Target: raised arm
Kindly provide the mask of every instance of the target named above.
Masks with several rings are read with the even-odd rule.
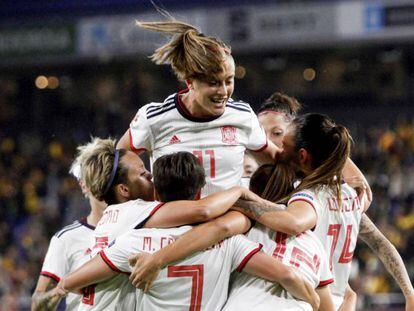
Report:
[[[356,177],[360,178],[364,181],[365,187],[364,187],[367,194],[367,199],[369,203],[366,207],[368,208],[370,204],[372,201],[372,191],[364,175],[360,170],[354,163],[350,158],[348,158],[343,169],[342,173],[345,180],[350,178],[354,178]]]
[[[252,256],[242,271],[262,278],[272,282],[277,282],[296,298],[303,300],[311,304],[313,310],[318,310],[320,301],[318,296],[313,287],[299,275],[295,271],[293,268],[285,265],[268,255],[262,252],[259,252]]]
[[[212,194],[202,199],[194,201],[179,201],[169,202],[162,206],[148,221],[145,226],[147,228],[166,228],[189,224],[204,222],[211,220],[227,212],[239,198],[246,198],[248,199],[262,201],[262,199],[243,187],[236,186],[226,190]]]
[[[403,261],[400,255],[396,249],[392,244],[381,232],[369,218],[367,215],[363,214],[360,224],[360,229],[358,237],[365,242],[382,262],[388,271],[397,283],[404,295],[406,300],[406,310],[414,310],[414,290]]]
[[[239,212],[232,211],[212,221],[199,225],[186,233],[173,243],[161,249],[152,255],[145,253],[138,254],[131,258],[130,263],[135,266],[130,276],[133,285],[143,287],[147,292],[160,270],[172,262],[185,258],[199,251],[201,251],[231,236],[246,232],[251,226],[250,220]]]
[[[98,283],[107,279],[117,274],[117,272],[113,271],[103,260],[99,254],[77,269],[66,276],[60,281],[58,287],[70,292],[79,293],[79,290],[90,285]]]
[[[271,164],[275,162],[277,160],[278,156],[282,151],[280,148],[275,145],[272,141],[268,140],[266,148],[262,150],[258,151],[249,151],[249,154],[252,155],[257,162],[262,165],[265,164]]]
[[[131,150],[130,144],[129,129],[128,129],[119,140],[116,146],[117,149],[122,149]]]
[[[234,209],[241,212],[272,230],[282,232],[291,235],[296,235],[312,228],[316,225],[316,212],[310,204],[304,201],[296,201],[290,204],[286,210],[283,205],[278,205],[268,201],[260,202],[254,202],[239,200],[233,208]]]
[[[57,307],[62,298],[66,296],[66,292],[59,290],[56,286],[58,283],[51,278],[47,277],[41,275],[37,283],[36,288],[34,292],[32,297],[31,310],[34,311],[51,311],[56,310]]]

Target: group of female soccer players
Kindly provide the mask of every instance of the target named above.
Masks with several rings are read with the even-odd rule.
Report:
[[[169,64],[178,78],[186,83],[187,88],[169,96],[161,103],[150,103],[140,108],[129,128],[116,145],[114,141],[97,139],[81,149],[78,158],[81,180],[92,196],[109,204],[94,232],[89,253],[98,254],[79,268],[75,265],[69,274],[55,278],[59,283],[48,296],[40,294],[51,288],[43,286],[36,290],[34,308],[41,309],[42,300],[54,301],[72,291],[83,294],[79,310],[352,310],[356,308],[355,295],[348,286],[348,279],[361,221],[369,222],[364,215],[371,201],[371,193],[363,175],[350,159],[351,137],[346,128],[333,122],[329,117],[319,114],[295,115],[300,107],[297,101],[283,94],[274,94],[261,108],[257,117],[248,103],[231,99],[234,88],[235,64],[229,47],[217,38],[206,36],[190,25],[173,20],[164,22],[137,22],[140,27],[171,35],[171,40],[156,50],[151,59],[158,64]],[[262,165],[249,181],[252,192],[239,186],[243,171],[243,162],[246,151]],[[396,278],[406,295],[407,310],[413,310],[414,293],[404,267],[399,266],[400,278]],[[150,176],[136,153],[149,151],[153,166],[155,198]],[[229,287],[230,271],[242,272],[233,276]],[[202,222],[198,227],[177,227]],[[45,271],[42,277],[50,277],[54,273]],[[131,284],[146,288],[137,291]]]

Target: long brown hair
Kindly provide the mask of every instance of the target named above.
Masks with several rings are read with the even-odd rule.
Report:
[[[338,200],[341,205],[341,177],[344,166],[349,156],[352,143],[352,138],[345,126],[335,124],[328,116],[320,114],[306,114],[296,118],[291,122],[295,127],[295,134],[294,139],[296,153],[303,148],[309,152],[311,156],[311,160],[312,172],[304,178],[298,187],[292,191],[291,195],[304,189],[315,188],[321,185],[326,185],[333,191]]]
[[[274,164],[267,164],[260,167],[256,171],[252,176],[250,182],[250,190],[265,199],[273,202],[286,204],[288,199],[288,195],[294,190],[295,172],[287,163],[279,162]]]
[[[173,20],[157,22],[145,22],[137,21],[136,23],[139,27],[167,34],[172,36],[169,42],[156,49],[150,58],[157,64],[170,64],[179,79],[184,80],[189,78],[206,79],[209,77],[214,77],[223,71],[226,58],[231,55],[231,48],[217,38],[205,36],[195,27],[189,24],[170,18]]]

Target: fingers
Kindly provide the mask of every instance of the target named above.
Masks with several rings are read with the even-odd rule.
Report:
[[[136,263],[140,257],[140,254],[136,254],[134,255],[130,257],[129,257],[128,261],[130,266],[135,266]]]

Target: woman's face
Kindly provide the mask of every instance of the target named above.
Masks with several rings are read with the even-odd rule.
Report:
[[[266,133],[268,139],[274,143],[277,147],[283,148],[283,138],[286,134],[287,128],[290,122],[289,121],[284,113],[275,112],[271,111],[265,111],[260,113],[258,118],[260,123],[263,127]]]
[[[211,116],[218,116],[224,113],[227,101],[231,96],[234,90],[234,86],[235,66],[233,58],[230,55],[225,62],[224,69],[216,78],[211,78],[211,80],[203,80],[195,79],[190,81],[190,91],[194,91],[195,103],[196,107],[194,107],[200,116],[210,117]]]

